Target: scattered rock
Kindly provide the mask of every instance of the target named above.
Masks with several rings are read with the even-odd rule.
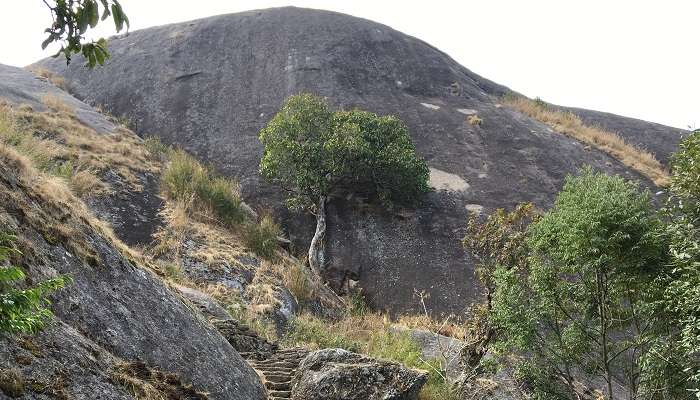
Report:
[[[370,358],[365,356],[340,349],[325,349],[310,353],[301,363],[292,381],[291,398],[297,400],[416,400],[421,387],[426,383],[428,373],[422,371],[408,369],[398,364]]]

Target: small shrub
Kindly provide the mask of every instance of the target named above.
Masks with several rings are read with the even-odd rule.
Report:
[[[158,137],[153,136],[149,136],[144,139],[143,143],[148,152],[153,156],[161,158],[167,155],[171,150],[170,146],[163,143]]]
[[[63,179],[67,182],[71,182],[70,181],[73,175],[74,168],[72,160],[68,160],[55,166],[51,171],[52,175]]]
[[[200,179],[196,184],[196,192],[197,196],[217,217],[222,224],[226,226],[234,226],[244,221],[246,217],[239,194],[238,185],[228,178],[220,177],[213,178],[207,174],[200,177]]]
[[[222,177],[214,177],[208,169],[203,166],[194,158],[181,150],[175,150],[170,153],[170,161],[162,176],[161,180],[165,194],[173,200],[188,203],[195,209],[208,212],[223,225],[228,227],[236,225],[244,221],[246,216],[238,190],[238,185],[230,179]]]
[[[244,231],[244,239],[246,246],[262,257],[269,259],[273,259],[278,246],[277,239],[280,233],[280,229],[279,227],[270,216],[264,216],[258,224],[251,223],[247,225]]]
[[[472,115],[467,118],[469,124],[477,126],[481,126],[483,122],[483,120],[479,117],[475,115]]]
[[[313,290],[311,282],[307,272],[302,265],[296,263],[287,266],[283,271],[283,279],[284,285],[294,296],[299,304],[303,304],[311,298],[313,294]]]
[[[359,291],[355,291],[349,296],[347,304],[347,311],[350,316],[363,317],[367,315],[371,312],[370,308],[361,292]]]

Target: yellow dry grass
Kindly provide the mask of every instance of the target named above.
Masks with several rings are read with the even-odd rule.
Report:
[[[71,117],[75,117],[75,109],[69,105],[65,103],[62,99],[55,95],[51,94],[46,94],[41,99],[42,103],[48,107],[52,111],[56,113],[61,114],[67,115]]]
[[[534,100],[520,96],[505,96],[501,102],[513,109],[548,125],[556,131],[592,146],[608,154],[634,170],[650,179],[658,186],[666,186],[670,179],[668,171],[655,157],[652,153],[638,148],[628,143],[618,135],[598,127],[587,125],[577,116],[571,112],[560,111]]]
[[[55,86],[65,91],[68,91],[68,86],[64,78],[46,69],[41,67],[29,67],[28,70],[38,76],[45,79],[51,83]]]
[[[131,190],[142,190],[139,174],[144,172],[159,173],[162,163],[161,159],[151,156],[140,138],[129,130],[119,127],[113,133],[99,133],[81,123],[68,106],[55,96],[48,96],[43,99],[49,108],[47,112],[37,112],[27,105],[13,106],[0,101],[0,142],[15,147],[18,151],[31,159],[37,168],[44,172],[61,171],[60,175],[67,179],[78,196],[93,196],[109,193],[109,186],[99,178],[107,171],[114,171]]]

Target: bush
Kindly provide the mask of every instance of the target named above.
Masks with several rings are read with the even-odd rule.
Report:
[[[185,203],[196,209],[208,212],[223,225],[229,227],[234,226],[244,221],[246,216],[239,193],[238,186],[233,180],[223,177],[216,177],[206,168],[191,156],[181,150],[175,150],[170,153],[170,159],[167,167],[163,173],[161,181],[165,194],[171,199]]]
[[[244,239],[246,246],[260,256],[267,259],[274,259],[276,250],[278,246],[277,239],[280,234],[280,229],[271,216],[264,216],[258,224],[252,223],[248,224],[244,231]]]
[[[283,271],[283,277],[284,285],[292,294],[296,299],[299,304],[303,306],[313,295],[313,288],[308,273],[300,263],[294,263],[287,266]]]
[[[143,143],[148,152],[153,156],[158,158],[165,157],[171,150],[170,146],[163,143],[158,137],[153,136],[149,136],[144,139]]]

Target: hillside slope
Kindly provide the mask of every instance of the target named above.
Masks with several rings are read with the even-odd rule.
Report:
[[[61,172],[66,165],[73,169],[72,157],[80,157],[80,166],[98,167],[97,161],[110,162],[118,160],[115,154],[100,151],[101,140],[140,141],[134,134],[119,127],[97,112],[23,70],[1,67],[0,96],[23,104],[0,104],[0,231],[17,235],[16,247],[21,252],[11,261],[25,270],[28,284],[59,275],[72,275],[73,283],[53,296],[56,318],[45,331],[36,336],[4,336],[0,338],[0,377],[6,384],[9,371],[24,378],[24,398],[132,399],[138,397],[138,388],[154,384],[147,376],[160,377],[164,392],[179,393],[181,398],[196,399],[196,392],[208,392],[211,399],[263,399],[265,393],[257,375],[222,336],[186,301],[156,275],[142,256],[132,251],[117,239],[105,222],[98,220],[65,183],[73,180]],[[89,154],[70,154],[68,150],[75,140],[92,139],[82,143]],[[34,130],[17,135],[8,115]],[[117,164],[111,164],[107,172],[129,174]],[[115,177],[113,188],[119,196],[121,180]],[[126,230],[139,229],[139,223],[133,222]],[[63,164],[45,165],[39,162],[53,163],[63,159]],[[57,159],[42,157],[48,154],[58,155]],[[138,164],[135,152],[130,163]],[[90,127],[105,128],[98,133]],[[39,164],[49,172],[36,169]]]
[[[396,114],[407,123],[418,151],[431,166],[431,184],[437,189],[416,209],[390,212],[367,206],[358,198],[334,199],[329,208],[327,279],[338,289],[357,279],[371,304],[397,313],[416,310],[415,290],[432,293],[426,304],[434,312],[462,313],[479,293],[471,261],[459,244],[469,211],[485,212],[530,200],[543,208],[551,203],[565,176],[585,165],[652,184],[605,153],[560,134],[545,125],[500,105],[499,98],[510,90],[478,76],[430,45],[380,24],[332,12],[292,8],[280,8],[217,16],[200,20],[145,29],[110,39],[112,58],[105,67],[89,71],[77,60],[68,68],[62,60],[47,59],[38,64],[66,78],[71,91],[89,103],[102,105],[116,115],[129,118],[132,126],[140,135],[157,135],[166,143],[180,145],[217,169],[240,180],[246,202],[275,211],[298,249],[306,247],[314,226],[311,217],[289,214],[282,206],[280,190],[263,183],[257,171],[262,148],[256,136],[287,96],[307,90],[327,97],[338,108],[358,107],[381,114]],[[669,140],[639,138],[639,143],[666,160],[669,149],[665,143],[675,143],[680,133],[677,129],[659,128],[658,134]],[[469,123],[468,117],[477,115],[483,123]]]

